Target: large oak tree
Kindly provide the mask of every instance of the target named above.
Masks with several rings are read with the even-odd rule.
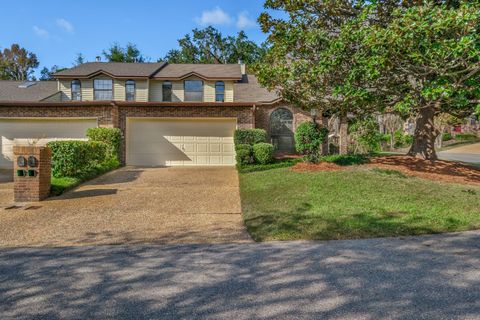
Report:
[[[12,44],[10,48],[6,48],[2,51],[0,51],[0,79],[5,80],[18,80],[22,81],[27,80],[32,78],[35,68],[39,67],[39,62],[36,55],[21,47],[17,44]]]

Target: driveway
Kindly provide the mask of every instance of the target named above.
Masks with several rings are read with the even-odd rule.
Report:
[[[135,168],[127,167],[112,172],[89,182],[70,192],[26,207],[10,209],[0,209],[0,246],[61,246],[103,244],[147,243],[193,243],[240,242],[251,241],[243,226],[237,173],[234,167],[199,168]],[[5,201],[5,194],[9,193],[12,202],[11,183],[4,182],[0,188],[1,200]]]
[[[0,314],[3,319],[260,319],[480,319],[480,231],[416,237],[320,242],[280,242],[251,244],[98,246],[94,247],[0,249]]]
[[[480,143],[477,143],[450,149],[445,151],[439,152],[439,158],[445,160],[458,161],[472,163],[480,164]]]

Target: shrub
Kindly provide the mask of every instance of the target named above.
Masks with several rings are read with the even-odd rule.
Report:
[[[455,135],[455,140],[462,141],[475,141],[479,138],[474,134],[468,133],[460,133]]]
[[[85,175],[90,170],[96,166],[104,162],[107,157],[108,151],[108,147],[104,142],[88,141],[53,141],[46,144],[52,151],[52,172],[55,177],[77,177]]]
[[[234,141],[235,145],[245,144],[252,145],[253,147],[254,144],[267,142],[267,134],[265,130],[261,129],[237,129],[234,134]]]
[[[452,137],[451,133],[443,133],[442,137],[442,141],[447,141],[452,140],[453,137]]]
[[[120,147],[122,137],[120,129],[116,128],[88,128],[86,135],[89,139],[91,141],[104,142],[108,147],[108,156],[112,157],[113,156],[118,159],[118,155]]]
[[[407,147],[413,143],[413,136],[408,134],[402,134],[404,133],[400,131],[396,131],[394,135],[394,147],[397,148]]]
[[[383,136],[379,131],[379,126],[377,121],[373,117],[369,117],[364,119],[356,119],[349,127],[349,131],[351,139],[354,148],[353,153],[367,153],[379,151],[381,148],[381,143]]]
[[[258,143],[253,146],[253,153],[255,161],[261,164],[267,164],[272,162],[273,160],[273,156],[274,148],[272,144],[266,143]]]
[[[315,122],[304,122],[299,125],[295,133],[295,140],[296,148],[297,152],[306,156],[307,161],[313,162],[317,162],[320,155],[320,150],[322,142],[328,137],[328,131],[326,128],[318,126]]]
[[[235,146],[236,152],[236,161],[239,166],[247,165],[253,163],[253,148],[251,145],[247,144],[240,144]]]
[[[320,161],[329,162],[335,163],[335,164],[343,166],[354,165],[362,164],[368,162],[368,158],[364,155],[360,154],[353,154],[351,155],[334,155],[324,156],[320,158]]]

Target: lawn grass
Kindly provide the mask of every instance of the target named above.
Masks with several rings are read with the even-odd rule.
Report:
[[[468,230],[480,228],[480,187],[441,183],[407,176],[393,170],[374,170],[365,168],[353,167],[349,169],[332,172],[295,172],[287,168],[240,174],[242,209],[247,230],[255,241],[309,239],[343,239],[411,235]]]

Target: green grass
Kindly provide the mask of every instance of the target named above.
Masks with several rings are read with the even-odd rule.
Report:
[[[299,158],[295,158],[293,159],[288,159],[274,160],[274,162],[269,164],[253,164],[241,166],[237,165],[237,170],[241,173],[245,173],[263,171],[274,169],[289,167],[290,167],[298,163],[303,161],[303,159]]]
[[[51,181],[51,187],[50,196],[56,196],[60,195],[66,191],[75,187],[84,182],[92,179],[103,174],[115,169],[119,167],[119,162],[114,161],[101,165],[100,165],[77,177],[56,177],[52,176]]]
[[[352,167],[351,169],[332,172],[295,172],[285,168],[240,174],[242,209],[247,230],[255,241],[306,239],[342,239],[410,235],[458,231],[480,228],[480,187],[441,183],[405,176],[393,170],[374,170]]]

